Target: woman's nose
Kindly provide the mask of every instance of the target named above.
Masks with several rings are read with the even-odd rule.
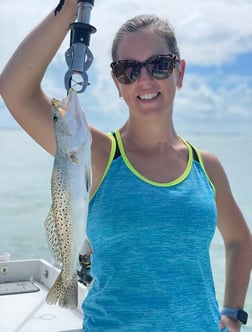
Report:
[[[153,77],[151,75],[144,66],[143,66],[140,71],[139,78],[138,76],[138,81],[146,81],[153,80]]]

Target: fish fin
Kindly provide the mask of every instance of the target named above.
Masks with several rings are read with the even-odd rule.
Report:
[[[65,282],[62,277],[62,272],[61,272],[52,287],[48,293],[46,298],[46,302],[51,305],[54,305],[58,303],[60,307],[64,308],[73,309],[77,308],[78,304],[78,287],[77,278],[78,277],[74,276],[69,281]]]
[[[92,184],[92,172],[90,167],[89,166],[85,166],[85,176],[86,184],[85,182],[87,192],[90,192]]]
[[[48,245],[55,260],[57,262],[61,263],[62,261],[62,257],[59,245],[59,241],[56,226],[55,228],[55,223],[53,210],[52,206],[45,221],[46,237],[47,237]]]
[[[80,252],[81,255],[91,255],[92,253],[92,251],[90,243],[88,239],[86,238],[85,238],[83,243],[82,248]]]

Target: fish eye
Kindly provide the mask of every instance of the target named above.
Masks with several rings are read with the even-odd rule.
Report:
[[[57,115],[54,114],[53,117],[53,122],[56,123],[58,119]]]

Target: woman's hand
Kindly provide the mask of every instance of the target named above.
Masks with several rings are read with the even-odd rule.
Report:
[[[77,12],[77,0],[60,0],[55,10],[55,16],[60,12],[63,6],[67,6],[74,7],[76,10]]]
[[[222,315],[220,321],[220,327],[221,329],[226,328],[228,332],[240,332],[241,326],[240,322],[236,320],[234,320],[224,315]]]

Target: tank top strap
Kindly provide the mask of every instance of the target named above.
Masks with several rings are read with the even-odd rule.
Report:
[[[199,152],[191,143],[187,141],[187,142],[191,148],[192,150],[193,155],[193,159],[199,162],[200,162],[199,156]]]
[[[111,133],[115,140],[116,146],[114,155],[113,160],[114,160],[121,156],[121,153],[118,142],[116,135],[116,134],[115,132],[111,132]]]
[[[180,137],[185,143],[188,146],[192,149],[193,155],[193,159],[199,163],[207,178],[215,193],[216,195],[215,187],[208,175],[208,174],[205,168],[201,153],[200,152],[198,148],[197,148],[189,142],[181,137]]]
[[[113,133],[108,133],[107,135],[110,137],[111,141],[111,148],[110,153],[109,155],[107,164],[102,177],[99,183],[99,184],[94,192],[90,198],[90,202],[92,200],[98,190],[106,175],[109,169],[111,164],[115,158],[116,152],[118,148],[119,151],[118,145],[115,138]]]

